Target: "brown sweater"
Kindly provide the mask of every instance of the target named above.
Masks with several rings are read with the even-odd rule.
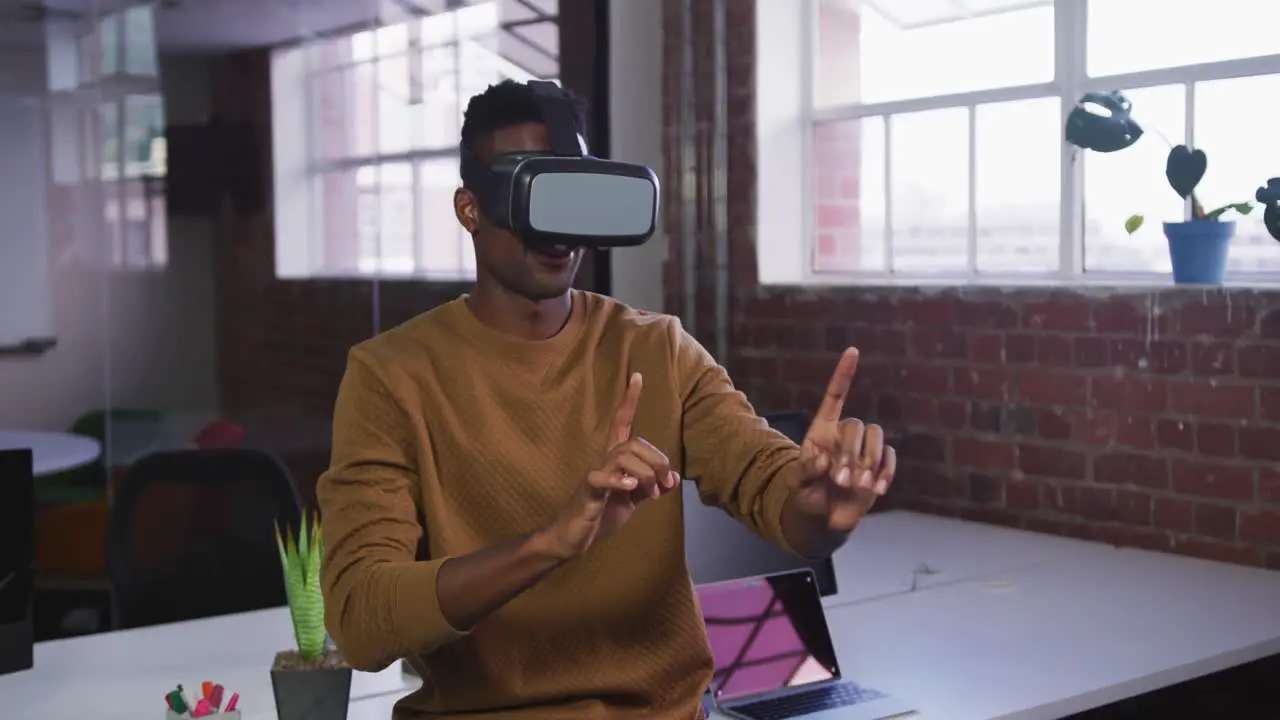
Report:
[[[564,330],[546,341],[526,341],[499,334],[477,320],[459,298],[353,348],[335,408],[332,464],[317,487],[327,548],[323,576],[328,629],[352,666],[372,672],[407,657],[424,678],[424,688],[399,703],[395,718],[423,718],[442,714],[490,718],[643,718],[692,720],[714,668],[685,562],[680,492],[641,505],[626,526],[488,617],[467,635],[454,630],[440,612],[435,587],[437,570],[447,558],[461,556],[547,525],[603,454],[607,428],[632,372],[642,372],[645,383],[632,430],[665,452],[684,477],[698,480],[701,497],[786,548],[779,522],[787,489],[775,476],[799,456],[796,445],[767,427],[709,354],[669,316],[636,311],[606,297],[575,291],[573,313]]]

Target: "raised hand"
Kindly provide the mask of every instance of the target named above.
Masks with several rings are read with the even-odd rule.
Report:
[[[856,349],[850,348],[843,353],[830,380],[823,400],[801,445],[802,479],[794,490],[797,507],[808,515],[823,518],[828,530],[839,533],[851,531],[877,498],[887,492],[893,481],[896,468],[896,451],[886,444],[883,431],[878,425],[866,425],[860,420],[839,418],[857,369],[859,355]]]
[[[588,473],[578,490],[549,529],[557,553],[566,558],[576,557],[586,551],[593,543],[609,536],[628,520],[641,502],[658,497],[679,486],[680,476],[671,469],[669,459],[658,449],[643,439],[632,436],[632,425],[642,388],[642,376],[636,372],[630,378],[625,396],[611,423],[607,450],[595,469]]]

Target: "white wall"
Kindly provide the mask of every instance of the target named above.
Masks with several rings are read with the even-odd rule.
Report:
[[[663,3],[656,0],[610,0],[609,12],[610,36],[610,131],[611,155],[613,159],[644,164],[658,170],[662,163],[662,114],[661,79],[663,42],[661,24]],[[639,308],[662,311],[662,266],[668,251],[667,237],[660,231],[649,242],[638,248],[613,250],[611,263],[613,294],[622,301]]]

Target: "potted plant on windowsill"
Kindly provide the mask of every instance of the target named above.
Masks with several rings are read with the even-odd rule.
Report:
[[[1264,225],[1271,236],[1280,242],[1280,178],[1273,178],[1256,191],[1254,200],[1231,203],[1206,212],[1195,192],[1207,169],[1207,155],[1201,150],[1168,143],[1171,147],[1166,163],[1166,180],[1177,195],[1190,203],[1190,218],[1181,222],[1165,222],[1163,226],[1169,249],[1175,284],[1221,284],[1224,278],[1230,243],[1235,234],[1236,222],[1222,219],[1229,211],[1248,216],[1255,202],[1264,207]],[[1105,153],[1120,151],[1133,145],[1143,134],[1143,130],[1131,115],[1131,103],[1120,91],[1086,93],[1068,116],[1065,132],[1065,141],[1077,148]],[[1144,224],[1143,215],[1132,215],[1123,224],[1130,236]]]
[[[309,518],[303,514],[296,535],[288,527],[283,534],[277,526],[276,536],[284,577],[287,599],[297,647],[277,654],[270,670],[278,720],[346,720],[348,712],[352,671],[335,648],[331,648],[324,623],[324,601],[319,580],[323,549],[318,517]]]

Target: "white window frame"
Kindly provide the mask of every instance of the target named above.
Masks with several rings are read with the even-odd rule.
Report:
[[[1081,152],[1063,141],[1060,156],[1061,177],[1059,271],[1044,273],[979,273],[976,268],[973,115],[977,105],[1054,97],[1061,99],[1063,124],[1083,92],[1183,84],[1186,88],[1186,144],[1194,146],[1195,84],[1201,82],[1280,73],[1280,54],[1096,77],[1087,76],[1087,0],[1056,0],[1055,5],[1055,78],[1049,82],[904,100],[816,109],[812,107],[818,0],[757,0],[757,88],[765,88],[763,74],[771,69],[767,92],[757,92],[758,224],[757,248],[761,284],[842,285],[994,285],[998,286],[1123,285],[1147,286],[1172,284],[1168,273],[1083,271],[1083,205]],[[816,240],[812,162],[814,126],[819,123],[875,117],[885,118],[885,172],[891,172],[890,142],[893,115],[960,107],[970,112],[969,215],[969,268],[957,273],[912,273],[908,271],[814,271]],[[1227,278],[1228,285],[1273,286],[1280,284],[1280,272],[1230,272]],[[892,193],[886,190],[886,251],[892,258]],[[801,79],[794,93],[772,81],[789,75]],[[778,177],[801,177],[793,189],[779,189]],[[795,228],[801,227],[800,253],[796,253]]]
[[[275,209],[275,269],[277,278],[289,280],[400,279],[439,282],[467,282],[475,280],[474,269],[443,270],[429,266],[425,256],[426,223],[436,221],[422,216],[422,161],[459,160],[457,141],[446,147],[425,147],[404,152],[355,155],[315,162],[314,79],[361,65],[376,66],[387,60],[424,52],[418,23],[420,16],[408,20],[409,42],[405,49],[379,53],[377,32],[372,34],[372,57],[316,68],[306,47],[288,48],[272,52],[272,84]],[[316,180],[327,173],[378,167],[389,164],[408,164],[411,168],[413,267],[404,270],[381,267],[370,269],[359,268],[328,268],[323,235],[310,231],[323,223],[321,202]],[[456,33],[452,41],[443,45],[454,49],[454,74],[460,78],[459,58],[466,50],[492,53],[504,76],[520,80],[536,79],[529,72],[485,47],[481,39]],[[307,236],[307,241],[280,241],[301,232]],[[399,20],[378,25],[382,28],[406,22]],[[458,108],[465,107],[466,97],[457,97]],[[539,21],[554,21],[558,16],[549,15]],[[349,238],[358,251],[359,237]],[[410,73],[419,61],[409,60]],[[446,17],[456,10],[442,12]],[[378,29],[372,26],[360,32]],[[462,92],[460,80],[456,91]]]

